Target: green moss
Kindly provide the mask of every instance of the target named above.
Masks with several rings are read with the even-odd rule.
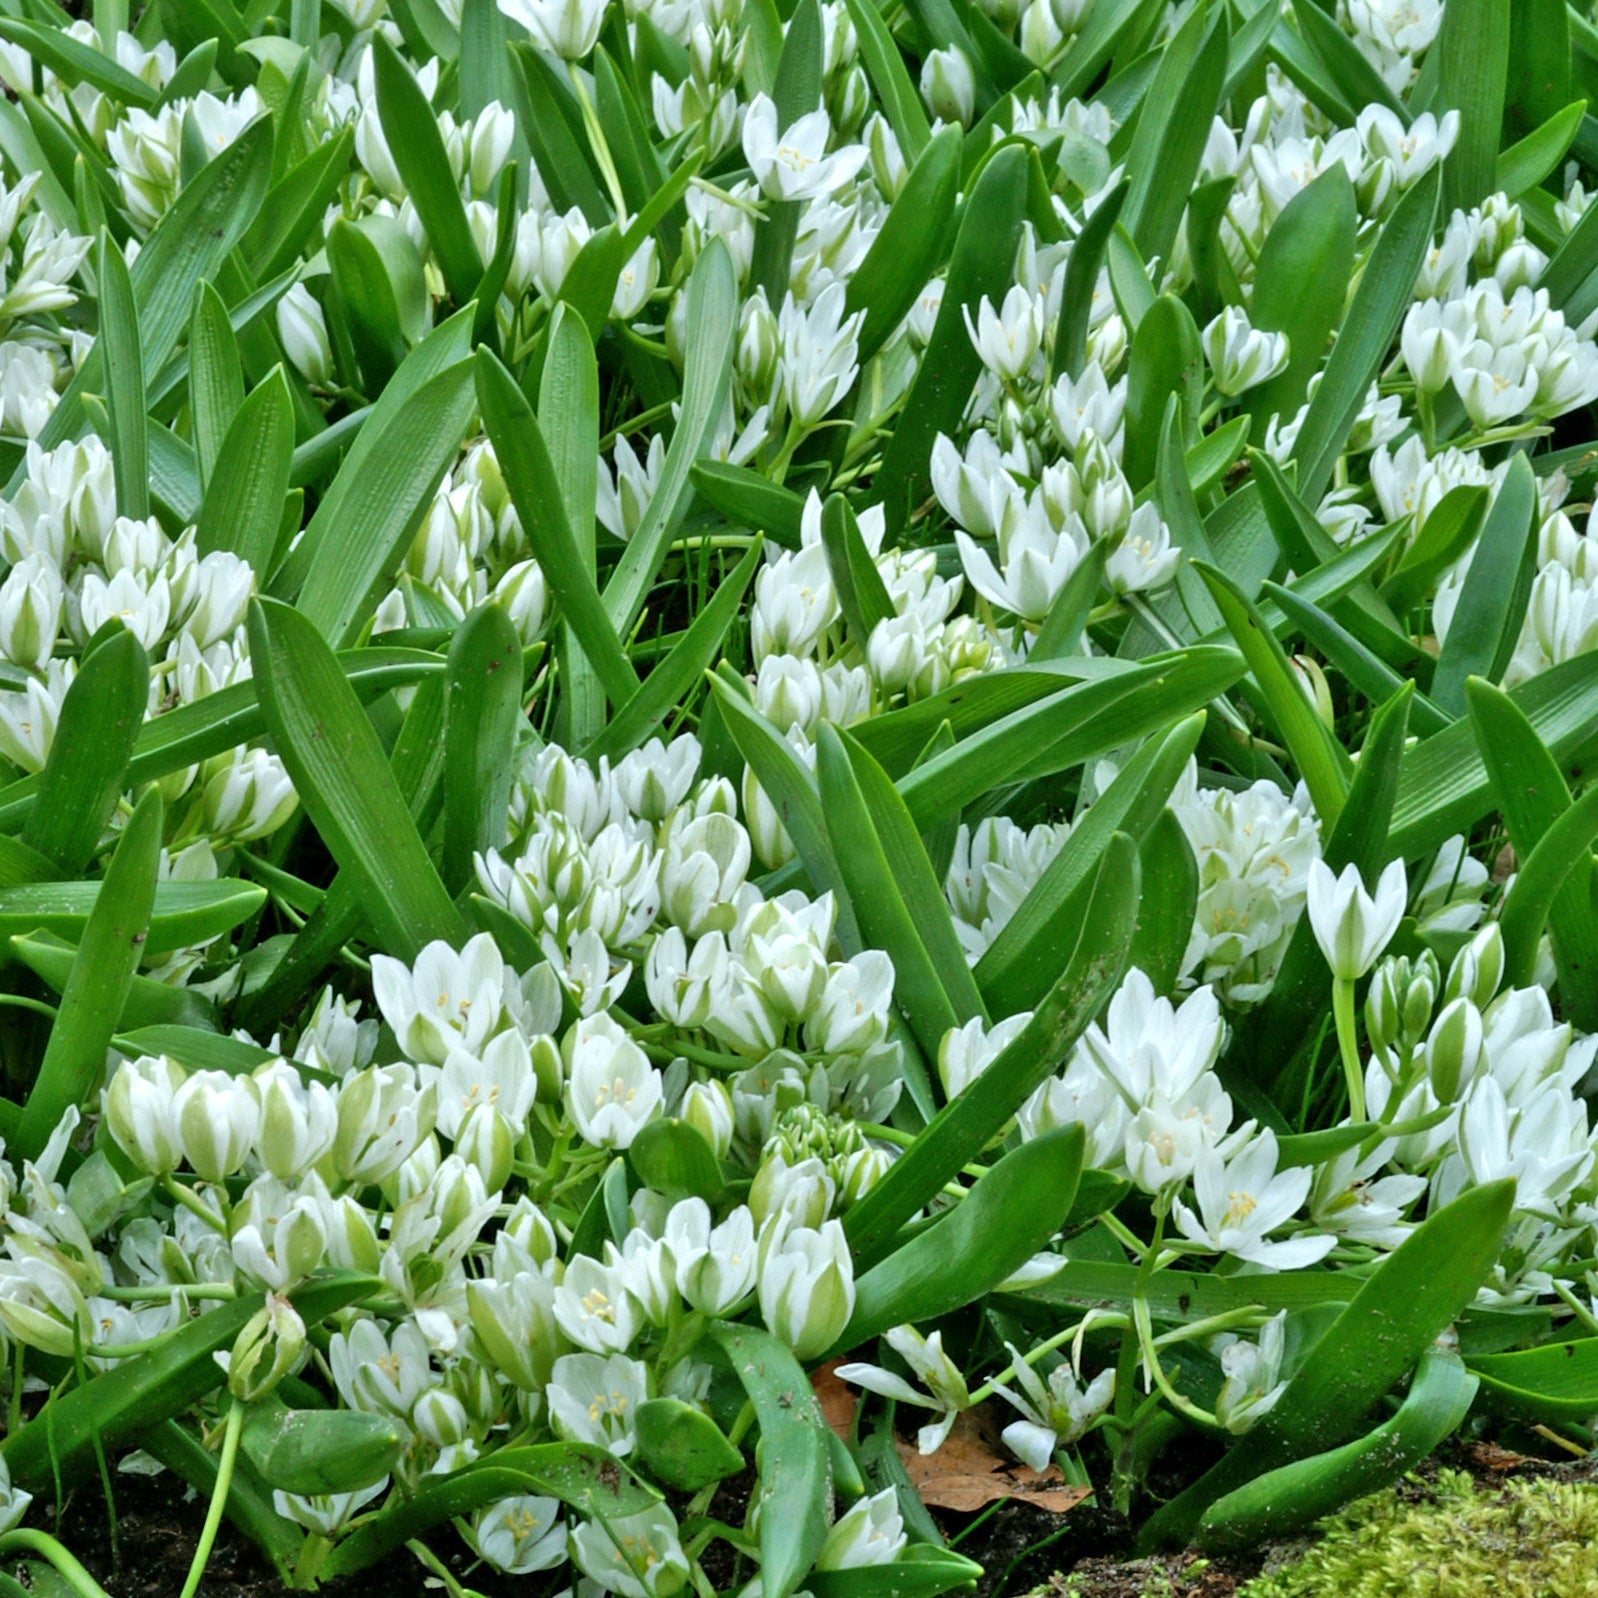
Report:
[[[1395,1489],[1366,1498],[1318,1525],[1315,1545],[1301,1558],[1240,1588],[1238,1598],[1504,1598],[1589,1598],[1598,1591],[1598,1486],[1534,1479],[1513,1481],[1496,1491],[1478,1491],[1467,1473],[1444,1470],[1426,1501]]]

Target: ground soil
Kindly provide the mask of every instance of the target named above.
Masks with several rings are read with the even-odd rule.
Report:
[[[1304,1543],[1264,1547],[1246,1555],[1206,1560],[1189,1553],[1133,1560],[1134,1529],[1126,1519],[1089,1502],[1061,1515],[1012,1500],[982,1517],[940,1512],[937,1518],[951,1544],[986,1568],[975,1598],[1018,1598],[1027,1594],[1080,1598],[1230,1598],[1254,1575],[1302,1551]],[[114,1598],[173,1598],[182,1588],[207,1507],[171,1476],[114,1476],[118,1536],[115,1556],[99,1484],[87,1484],[67,1495],[58,1535]],[[1423,1466],[1411,1491],[1424,1496],[1426,1477],[1444,1466],[1466,1469],[1486,1484],[1515,1474],[1593,1481],[1598,1468],[1587,1462],[1556,1462],[1489,1443],[1456,1441]],[[200,1598],[289,1598],[271,1566],[242,1534],[225,1524],[200,1589]],[[467,1590],[489,1598],[540,1598],[568,1584],[560,1571],[514,1580],[475,1563],[460,1540],[447,1532],[430,1537],[429,1546]],[[359,1576],[319,1589],[328,1598],[416,1598],[445,1589],[403,1549]],[[735,1521],[742,1518],[740,1505],[717,1502],[715,1512]],[[34,1524],[53,1530],[51,1505],[35,1511]],[[731,1564],[714,1576],[734,1580]]]

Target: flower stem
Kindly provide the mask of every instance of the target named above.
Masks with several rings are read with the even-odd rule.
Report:
[[[19,1528],[0,1536],[0,1554],[7,1554],[15,1550],[27,1551],[41,1556],[50,1564],[79,1598],[110,1598],[79,1561],[56,1539],[43,1532],[27,1528]]]
[[[1351,1120],[1362,1123],[1367,1117],[1363,1073],[1359,1056],[1354,998],[1354,983],[1340,977],[1333,977],[1333,1012],[1348,1094]]]
[[[205,1521],[180,1598],[195,1598],[213,1548],[231,1486],[245,1412],[245,1405],[235,1398],[228,1414],[218,1466],[218,1471]]]

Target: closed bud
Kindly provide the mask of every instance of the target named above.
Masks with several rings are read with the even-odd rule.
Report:
[[[1481,1013],[1470,999],[1462,997],[1449,1002],[1440,1013],[1425,1046],[1425,1061],[1433,1091],[1441,1103],[1451,1103],[1473,1079],[1482,1052],[1483,1024]]]
[[[471,1434],[469,1415],[460,1398],[440,1387],[433,1387],[424,1392],[417,1400],[412,1412],[411,1421],[415,1429],[427,1442],[440,1449],[450,1448],[468,1440]]]
[[[1444,992],[1445,1001],[1467,996],[1480,1008],[1485,1008],[1497,992],[1502,981],[1504,969],[1504,950],[1501,930],[1497,922],[1491,922],[1477,931],[1466,945],[1457,953],[1451,966]]]
[[[504,1116],[491,1106],[483,1103],[470,1111],[460,1125],[454,1140],[454,1152],[480,1172],[486,1188],[491,1192],[503,1189],[512,1172],[517,1135]]]
[[[31,670],[40,670],[53,653],[61,622],[64,590],[56,564],[36,553],[17,563],[0,586],[0,652],[15,665]]]
[[[144,1056],[118,1067],[102,1100],[105,1126],[118,1146],[143,1173],[158,1176],[171,1172],[182,1160],[182,1145],[174,1113],[174,1097],[187,1076],[180,1066],[166,1057]]]
[[[934,116],[944,121],[968,127],[975,113],[975,82],[971,66],[962,50],[951,48],[931,50],[924,60],[920,76],[920,88],[923,99]]]
[[[296,283],[287,290],[277,303],[276,318],[279,337],[290,361],[309,384],[326,386],[332,379],[332,351],[321,306],[303,284]]]
[[[786,1220],[801,1227],[814,1228],[821,1226],[831,1214],[836,1191],[835,1183],[821,1159],[812,1156],[790,1163],[781,1152],[774,1152],[763,1161],[750,1187],[748,1203],[757,1225]]]
[[[172,1113],[189,1167],[206,1181],[218,1182],[238,1171],[253,1149],[261,1122],[258,1084],[248,1077],[234,1077],[222,1071],[200,1071],[186,1078],[174,1095]]]
[[[818,1230],[794,1225],[784,1215],[767,1226],[760,1237],[758,1295],[762,1317],[771,1333],[787,1344],[801,1360],[813,1359],[830,1347],[846,1327],[854,1309],[855,1291],[852,1261],[840,1222],[828,1220]]]
[[[316,1165],[332,1146],[337,1130],[337,1108],[332,1092],[320,1082],[302,1083],[297,1070],[281,1060],[262,1069],[255,1077],[260,1088],[261,1122],[256,1151],[265,1169],[283,1181],[293,1181]]]
[[[734,1127],[734,1119],[731,1095],[725,1084],[717,1079],[690,1084],[684,1095],[681,1110],[681,1118],[701,1134],[718,1159],[725,1159],[729,1153]]]
[[[264,750],[253,749],[232,756],[208,779],[201,798],[203,826],[216,839],[239,843],[265,836],[276,830],[289,818],[298,802],[294,787],[280,759]]]

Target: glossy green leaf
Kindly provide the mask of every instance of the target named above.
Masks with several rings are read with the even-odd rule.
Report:
[[[689,478],[699,499],[735,524],[763,533],[774,542],[790,549],[799,549],[805,498],[749,468],[703,458],[692,465]]]
[[[726,1185],[714,1151],[701,1133],[686,1121],[668,1117],[655,1120],[642,1127],[627,1150],[628,1160],[645,1186],[674,1197],[696,1197],[714,1202]]]
[[[1463,1422],[1480,1385],[1455,1351],[1438,1347],[1424,1351],[1406,1399],[1392,1417],[1352,1443],[1271,1470],[1220,1498],[1205,1511],[1193,1542],[1211,1552],[1240,1549],[1293,1534],[1345,1504],[1392,1484],[1422,1461]]]
[[[1003,1017],[1033,1007],[1046,993],[1077,947],[1082,915],[1100,862],[1115,835],[1122,832],[1138,844],[1156,823],[1195,748],[1204,725],[1203,714],[1186,718],[1147,743],[1127,762],[1110,785],[1072,827],[1064,843],[986,949],[974,969],[977,982],[992,1014]]]
[[[675,1397],[662,1397],[643,1402],[633,1415],[640,1465],[654,1479],[677,1491],[696,1492],[743,1470],[744,1458],[707,1413]]]
[[[1539,939],[1557,898],[1570,880],[1585,888],[1591,917],[1592,843],[1598,836],[1598,788],[1589,790],[1549,826],[1528,856],[1521,858],[1513,884],[1504,900],[1499,916],[1505,951],[1505,982],[1514,987],[1528,987],[1534,982]],[[1598,949],[1590,945],[1572,952],[1576,957],[1567,971],[1563,945],[1556,951],[1561,957],[1560,990],[1562,998],[1570,987],[1591,986],[1581,981],[1598,958]],[[1592,1007],[1590,996],[1583,1008]]]
[[[37,1076],[30,1090],[12,1144],[23,1157],[36,1158],[63,1114],[83,1104],[100,1083],[110,1042],[122,1013],[133,975],[147,940],[160,858],[164,810],[159,793],[151,789],[137,807],[122,834],[84,929]]]
[[[926,1323],[976,1302],[1018,1269],[1062,1229],[1072,1208],[1081,1172],[1085,1142],[1082,1127],[1074,1124],[1026,1141],[999,1160],[968,1189],[963,1199],[857,1279],[855,1311],[837,1346],[852,1349],[896,1325]]]
[[[822,100],[824,64],[824,36],[818,0],[800,0],[791,12],[778,59],[771,97],[774,102],[778,139],[798,119],[816,109]],[[767,198],[762,216],[756,223],[750,278],[751,286],[763,288],[769,305],[780,306],[789,286],[792,259],[803,201]]]
[[[237,341],[227,309],[210,283],[202,283],[196,291],[188,338],[189,404],[195,452],[202,489],[206,486],[222,449],[225,435],[245,397],[245,385]]]
[[[1184,828],[1172,810],[1162,810],[1139,841],[1141,888],[1138,922],[1128,963],[1147,974],[1156,993],[1172,993],[1183,968],[1197,908],[1200,881],[1198,864]]]
[[[445,680],[443,789],[444,793],[443,877],[447,886],[457,892],[473,879],[474,854],[506,846],[510,796],[518,756],[517,735],[522,723],[522,641],[507,613],[499,605],[487,604],[471,612],[457,629],[450,649]]]
[[[945,1033],[973,1018],[986,1018],[986,1011],[962,949],[944,894],[909,811],[885,771],[845,733],[823,722],[818,734],[817,775],[821,806],[835,858],[865,944],[886,951],[893,961],[895,997],[926,1056],[934,1056]]]
[[[1102,197],[1086,220],[1068,258],[1052,358],[1052,372],[1077,379],[1086,363],[1086,342],[1091,318],[1093,294],[1109,243],[1121,215],[1129,188],[1125,177],[1107,194]]]
[[[1343,322],[1344,332],[1333,348],[1296,439],[1300,495],[1307,503],[1316,504],[1328,484],[1372,382],[1387,359],[1396,332],[1412,301],[1414,283],[1433,236],[1441,178],[1435,167],[1419,178],[1398,202],[1369,255]]]
[[[239,246],[251,271],[260,279],[271,278],[295,265],[300,249],[321,224],[334,197],[348,173],[354,150],[354,130],[346,126],[326,142],[318,145],[272,184]]]
[[[844,1223],[858,1271],[865,1271],[889,1254],[896,1232],[1001,1131],[1024,1100],[1049,1076],[1119,983],[1126,969],[1135,928],[1140,883],[1136,846],[1130,838],[1118,833],[1103,853],[1071,958],[1022,1030],[987,1069],[944,1109],[845,1217]]]
[[[176,1025],[215,1030],[218,1024],[214,1006],[199,993],[134,973],[114,1028],[120,1034],[151,1025]],[[70,979],[78,947],[47,933],[10,939],[11,953],[58,993],[64,992]]]
[[[926,492],[932,446],[939,432],[954,434],[982,364],[965,325],[965,312],[975,317],[980,300],[986,295],[997,305],[1013,278],[1014,259],[1026,210],[1028,165],[1025,150],[1013,144],[1000,148],[986,163],[967,197],[951,255],[943,298],[924,356],[876,478],[873,491],[880,496],[890,532],[896,531]]]
[[[377,105],[386,141],[407,193],[413,202],[446,283],[457,304],[464,305],[471,297],[484,270],[432,109],[415,78],[385,37],[375,36],[372,48]]]
[[[1465,711],[1465,683],[1476,674],[1497,682],[1507,666],[1518,641],[1529,597],[1537,559],[1538,498],[1536,482],[1526,455],[1517,453],[1486,517],[1444,641],[1432,683],[1431,697],[1443,709],[1457,716]]]
[[[1169,405],[1176,398],[1178,438],[1183,447],[1196,427],[1202,395],[1204,366],[1196,324],[1184,303],[1171,295],[1162,295],[1153,302],[1137,328],[1129,357],[1125,421],[1124,465],[1130,486],[1140,490],[1154,478]]]
[[[1428,515],[1422,528],[1392,574],[1381,586],[1381,595],[1393,608],[1402,610],[1428,595],[1437,578],[1477,541],[1491,496],[1485,485],[1462,485],[1450,490]]]
[[[1439,61],[1439,112],[1448,107],[1459,111],[1459,134],[1445,162],[1447,206],[1467,210],[1481,202],[1494,188],[1508,72],[1512,0],[1452,0],[1444,12],[1435,45]]]
[[[130,758],[141,729],[149,699],[149,669],[144,650],[131,632],[119,625],[85,657],[62,703],[49,755],[37,783],[37,801],[29,810],[21,832],[21,842],[52,860],[63,877],[78,876],[97,851],[114,807],[126,781]]]
[[[1469,1370],[1481,1380],[1484,1401],[1494,1409],[1522,1420],[1585,1425],[1598,1410],[1598,1339],[1587,1337],[1468,1359]]]
[[[109,438],[118,509],[124,515],[140,519],[149,515],[149,485],[145,381],[138,320],[131,280],[124,256],[103,230],[96,254],[99,281],[100,335],[97,346],[103,353],[106,408],[110,425]]]
[[[918,92],[892,34],[873,0],[844,0],[859,42],[860,54],[884,114],[907,161],[917,162],[933,135]]]
[[[1331,14],[1310,0],[1293,0],[1292,10],[1302,37],[1321,64],[1340,97],[1350,107],[1361,108],[1373,104],[1379,104],[1394,112],[1407,124],[1409,115],[1405,107],[1357,44],[1334,20]]]
[[[1209,1506],[1265,1472],[1341,1444],[1389,1389],[1412,1368],[1437,1337],[1470,1303],[1498,1255],[1513,1204],[1514,1182],[1500,1181],[1473,1188],[1430,1216],[1376,1268],[1291,1378],[1272,1412],[1195,1483],[1156,1513],[1143,1531],[1142,1546],[1157,1547],[1188,1538]]]
[[[1201,564],[1200,571],[1249,666],[1262,697],[1307,786],[1323,827],[1334,824],[1347,796],[1351,767],[1347,755],[1305,696],[1282,649],[1254,606],[1225,573],[1214,567]]]
[[[251,1405],[240,1434],[240,1448],[267,1485],[289,1493],[313,1495],[357,1491],[385,1479],[398,1462],[408,1440],[392,1417],[351,1409],[293,1409],[275,1396]]]
[[[822,541],[834,587],[849,635],[863,653],[867,649],[873,629],[882,621],[894,618],[895,608],[847,500],[841,494],[830,495],[823,508],[821,525]]]
[[[1504,193],[1509,199],[1516,199],[1533,189],[1559,167],[1577,134],[1586,111],[1586,101],[1576,101],[1550,116],[1548,120],[1502,152],[1497,158],[1494,191]]]
[[[365,883],[364,909],[386,947],[409,960],[428,942],[440,938],[458,947],[465,931],[413,822],[371,724],[332,653],[310,619],[275,601],[252,601],[249,622],[254,673],[267,723],[309,818],[338,863]]]
[[[239,406],[229,426],[203,498],[196,533],[196,549],[202,556],[217,551],[233,552],[259,573],[270,570],[288,493],[294,441],[293,401],[282,367],[275,367]]]
[[[826,1421],[802,1368],[787,1347],[764,1330],[719,1321],[708,1334],[722,1346],[755,1409],[761,1435],[758,1487],[761,1598],[786,1598],[796,1590],[816,1560],[826,1536],[832,1481]]]
[[[68,85],[84,85],[127,107],[148,111],[156,105],[157,91],[116,62],[114,58],[62,29],[38,25],[10,16],[0,18],[0,37],[17,46]]]
[[[538,421],[517,383],[496,356],[485,347],[479,350],[475,362],[477,400],[509,493],[553,595],[612,704],[620,708],[638,691],[638,679],[602,601],[573,532],[553,462]]]

